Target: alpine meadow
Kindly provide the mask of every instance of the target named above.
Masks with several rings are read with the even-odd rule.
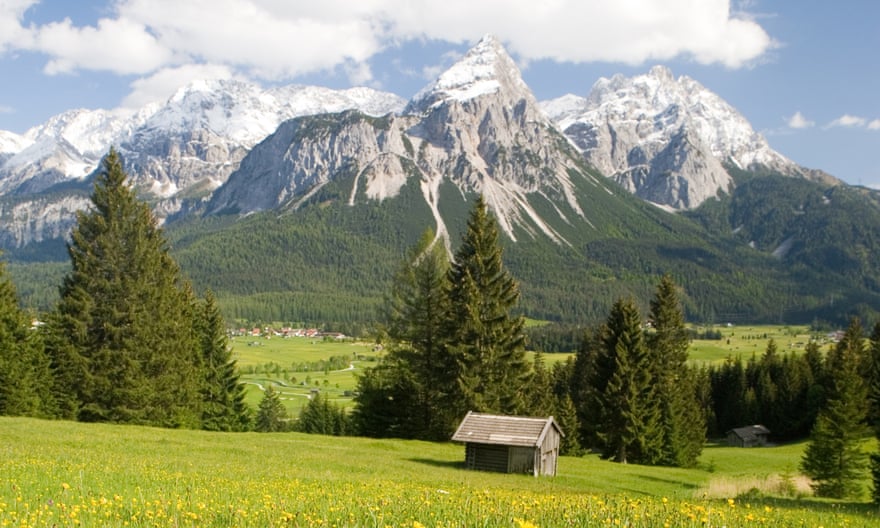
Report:
[[[777,152],[730,105],[693,80],[657,66],[644,75],[598,80],[590,96],[538,102],[500,41],[489,34],[409,101],[370,89],[262,88],[237,80],[195,82],[133,116],[101,115],[108,143],[99,154],[60,140],[31,144],[0,158],[0,452],[0,526],[270,526],[469,527],[628,526],[633,527],[868,526],[880,521],[880,193],[796,164]],[[491,430],[465,430],[473,415],[500,426]],[[67,169],[88,166],[85,178]],[[58,125],[83,120],[84,111]]]

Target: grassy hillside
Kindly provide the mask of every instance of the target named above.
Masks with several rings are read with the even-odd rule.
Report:
[[[561,457],[558,477],[547,479],[461,470],[464,449],[456,444],[327,437],[297,434],[217,433],[6,418],[0,420],[0,526],[371,526],[586,526],[623,525],[639,527],[670,526],[866,526],[880,522],[874,506],[855,503],[831,504],[801,496],[801,482],[793,473],[803,445],[747,450],[717,447],[706,449],[700,468],[687,470],[615,464],[589,456],[582,458]],[[737,483],[757,489],[740,496]]]

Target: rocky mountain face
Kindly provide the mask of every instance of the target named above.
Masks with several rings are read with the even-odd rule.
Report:
[[[744,117],[719,97],[688,77],[675,78],[666,67],[653,67],[648,74],[629,78],[618,76],[597,80],[587,98],[569,95],[543,103],[542,107],[581,151],[588,162],[628,190],[648,201],[678,210],[695,208],[708,199],[730,191],[734,184],[726,165],[753,172],[771,172],[835,184],[839,182],[825,173],[804,168],[771,149],[765,138],[754,130]]]
[[[88,191],[87,179],[111,146],[115,146],[124,159],[126,169],[144,197],[152,201],[158,215],[162,217],[179,212],[186,202],[206,198],[226,180],[249,150],[273,131],[283,121],[300,115],[333,112],[355,107],[367,114],[380,115],[401,109],[406,102],[395,95],[364,88],[337,91],[319,87],[293,86],[264,90],[252,84],[236,81],[203,81],[193,83],[181,89],[165,103],[150,105],[131,115],[123,115],[103,110],[72,110],[59,115],[19,136],[4,131],[0,139],[0,245],[15,247],[66,233],[74,219],[73,212],[88,204],[83,197],[76,198],[68,193]]]
[[[246,213],[285,206],[294,208],[344,172],[358,178],[348,203],[363,199],[381,200],[395,196],[407,182],[416,182],[435,215],[439,236],[447,229],[439,211],[439,187],[447,181],[463,192],[483,192],[507,234],[516,240],[518,227],[531,236],[541,233],[560,243],[564,237],[534,209],[537,196],[567,222],[589,217],[577,199],[572,173],[605,189],[605,182],[579,170],[578,156],[629,191],[646,200],[676,210],[692,209],[710,198],[730,191],[734,183],[727,167],[773,172],[836,183],[829,175],[801,167],[772,150],[734,109],[690,78],[676,78],[661,66],[640,77],[600,79],[587,97],[567,96],[538,105],[513,61],[496,39],[488,35],[458,62],[407,102],[395,95],[364,88],[337,91],[319,87],[291,86],[266,90],[240,81],[200,81],[182,88],[167,101],[127,115],[101,110],[69,110],[20,136],[0,130],[0,245],[13,248],[66,232],[89,190],[88,177],[112,144],[118,149],[136,186],[161,218],[197,211]]]
[[[364,199],[381,200],[396,196],[409,181],[417,182],[423,198],[434,213],[438,237],[448,232],[440,212],[439,189],[444,182],[452,183],[461,193],[482,192],[504,230],[515,241],[517,227],[532,235],[541,233],[560,243],[564,240],[531,205],[531,198],[541,195],[567,209],[572,217],[584,216],[576,198],[570,171],[577,171],[577,156],[539,107],[511,58],[496,39],[488,35],[433,83],[418,93],[399,114],[390,114],[377,119],[353,111],[341,115],[303,117],[283,123],[276,132],[251,151],[225,185],[216,191],[208,207],[208,213],[235,212],[241,214],[282,207],[297,207],[329,182],[344,176],[355,178],[348,204]]]

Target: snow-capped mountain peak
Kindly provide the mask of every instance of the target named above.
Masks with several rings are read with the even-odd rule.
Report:
[[[668,68],[656,65],[648,73],[629,78],[621,75],[598,79],[586,98],[569,95],[541,104],[544,110],[582,151],[587,161],[631,191],[652,202],[679,209],[696,207],[707,199],[729,190],[733,182],[724,165],[728,163],[746,170],[765,169],[793,176],[809,177],[809,172],[770,148],[765,138],[755,131],[743,116],[716,94],[686,76],[676,78]]]
[[[426,86],[414,96],[407,111],[422,110],[438,105],[447,100],[463,102],[487,94],[493,94],[503,89],[531,95],[529,88],[522,79],[520,70],[497,38],[492,35],[486,35],[458,61],[445,71],[432,83]]]

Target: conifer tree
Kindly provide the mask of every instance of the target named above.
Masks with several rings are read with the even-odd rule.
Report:
[[[825,497],[844,498],[857,496],[861,492],[859,480],[864,476],[867,464],[867,458],[860,448],[860,442],[866,430],[867,404],[867,390],[859,371],[863,363],[864,347],[861,323],[853,318],[843,338],[828,356],[825,364],[829,379],[827,398],[819,413],[811,433],[810,440],[801,462],[801,470],[814,481],[813,488],[817,495]]]
[[[245,401],[246,390],[240,379],[228,340],[224,321],[212,292],[208,291],[199,309],[196,321],[200,343],[202,366],[205,378],[202,387],[202,413],[201,420],[203,429],[217,431],[246,431],[250,429],[250,409]]]
[[[303,433],[342,436],[348,432],[348,420],[344,409],[319,392],[312,395],[309,401],[302,409],[295,429]]]
[[[77,222],[68,245],[71,267],[60,288],[60,300],[48,323],[50,336],[47,341],[65,416],[79,420],[121,422],[180,427],[198,427],[201,415],[200,402],[201,375],[192,315],[192,300],[181,284],[178,267],[171,257],[163,234],[147,205],[138,201],[133,190],[129,186],[118,155],[112,149],[104,160],[95,182],[91,209],[77,214]]]
[[[705,418],[696,396],[695,378],[687,366],[689,339],[675,284],[669,275],[665,275],[659,283],[656,294],[650,303],[653,332],[648,335],[649,362],[653,365],[654,386],[662,431],[660,451],[655,462],[663,465],[684,466],[693,466],[702,450],[706,432]]]
[[[873,327],[869,342],[869,347],[865,359],[865,364],[862,370],[868,391],[869,410],[868,417],[868,421],[880,437],[880,320]]]
[[[646,349],[638,308],[633,300],[618,300],[612,308],[606,326],[608,330],[604,337],[602,354],[607,358],[606,363],[611,369],[600,397],[601,407],[599,436],[603,443],[603,455],[618,462],[650,462],[655,460],[660,449],[659,413],[654,400],[653,370]]]
[[[553,415],[557,405],[557,399],[554,395],[551,374],[546,368],[542,352],[535,353],[533,362],[531,379],[529,385],[529,394],[526,403],[526,412],[532,416],[545,417]]]
[[[515,414],[522,411],[525,405],[524,392],[529,371],[525,358],[523,319],[511,313],[519,298],[519,285],[504,267],[497,223],[490,215],[484,200],[480,195],[469,217],[466,230],[449,272],[449,307],[445,330],[449,349],[456,362],[456,372],[458,383],[455,409],[460,418],[469,410],[507,414]]]
[[[357,403],[353,419],[360,431],[369,436],[393,436],[434,440],[447,439],[459,417],[450,412],[451,387],[456,386],[454,365],[446,350],[442,322],[447,309],[446,287],[448,260],[444,247],[429,229],[410,251],[395,276],[391,293],[386,300],[383,317],[389,341],[387,355],[378,366],[368,370],[359,377]]]
[[[53,380],[43,345],[38,332],[31,328],[31,321],[19,307],[14,286],[7,276],[4,263],[0,262],[0,415],[15,415],[41,417],[50,417],[56,413],[55,403],[52,393]]]
[[[875,435],[880,442],[880,321],[878,321],[873,328],[870,338],[869,360],[871,364],[868,389],[869,399],[869,419],[873,421]],[[871,453],[870,458],[870,464],[873,484],[872,491],[872,499],[875,504],[880,504],[880,453]]]
[[[289,430],[289,417],[286,409],[281,401],[278,392],[271,386],[267,386],[264,392],[257,411],[254,430],[258,432],[282,432]]]

